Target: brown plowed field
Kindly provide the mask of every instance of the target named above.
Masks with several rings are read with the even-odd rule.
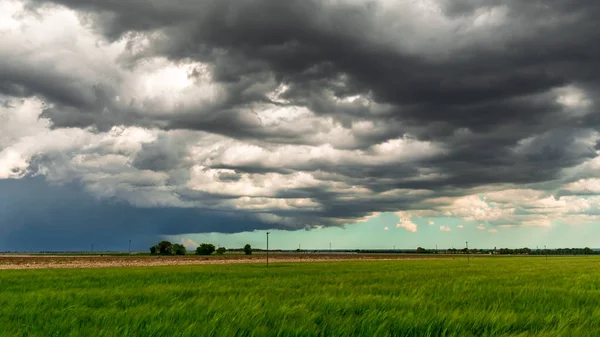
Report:
[[[54,268],[96,268],[115,267],[148,266],[190,265],[207,264],[255,263],[265,263],[266,256],[262,254],[249,256],[241,255],[207,256],[138,256],[134,255],[128,256],[73,256],[39,255],[0,255],[0,269],[31,269]],[[448,255],[418,255],[364,254],[275,254],[269,257],[269,263],[295,262],[340,261],[365,260],[398,260],[452,257]]]

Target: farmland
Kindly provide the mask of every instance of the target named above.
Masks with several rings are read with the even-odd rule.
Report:
[[[113,268],[0,270],[0,336],[591,336],[600,334],[600,261],[598,257],[518,257],[494,258],[478,257],[467,263],[466,258],[389,261],[355,261],[308,263],[274,263],[267,269],[264,264],[249,263],[239,264]]]
[[[0,269],[35,269],[58,268],[96,268],[119,267],[167,266],[208,264],[253,263],[266,262],[266,256],[262,254],[249,255],[233,254],[205,256],[196,256],[192,255],[180,256],[119,255],[30,255],[18,254],[16,255],[0,255]],[[280,262],[306,262],[329,261],[368,260],[396,260],[438,258],[454,258],[450,255],[443,255],[389,254],[277,254],[271,254],[270,261],[275,263]]]

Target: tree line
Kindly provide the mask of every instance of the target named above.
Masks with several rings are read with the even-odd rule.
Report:
[[[150,255],[185,255],[188,253],[186,248],[181,244],[174,244],[168,241],[164,240],[155,245],[150,247]],[[207,243],[201,243],[195,250],[195,255],[201,255],[206,256],[215,253],[218,255],[223,255],[226,253],[227,249],[223,247],[216,248],[213,244]],[[247,255],[251,255],[253,250],[251,245],[247,244],[241,250]],[[239,249],[235,249],[231,251],[236,251]]]
[[[416,251],[417,253],[428,254],[438,253],[457,254],[483,254],[506,255],[594,255],[599,253],[588,247],[582,248],[570,248],[548,249],[540,249],[520,248],[512,249],[508,248],[492,249],[466,249],[468,248],[457,249],[453,248],[439,251],[418,247]]]

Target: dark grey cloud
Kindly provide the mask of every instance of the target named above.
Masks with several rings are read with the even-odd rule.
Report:
[[[99,184],[96,188],[111,196],[111,186],[120,191],[155,187],[181,201],[213,207],[229,202],[241,207],[239,197],[274,199],[285,202],[300,198],[311,199],[320,206],[310,210],[293,208],[270,209],[265,214],[292,221],[292,229],[307,223],[337,224],[336,219],[359,219],[373,212],[423,209],[427,198],[460,197],[486,185],[554,186],[573,178],[563,178],[565,171],[597,157],[600,118],[598,113],[600,34],[596,28],[600,5],[594,2],[486,0],[432,1],[430,9],[414,3],[389,1],[263,0],[241,1],[225,0],[181,1],[28,0],[28,10],[43,17],[47,9],[62,6],[75,10],[84,26],[95,32],[103,43],[127,43],[115,64],[97,63],[89,76],[54,67],[28,66],[27,60],[0,59],[0,94],[13,98],[42,97],[46,103],[40,116],[51,120],[53,128],[88,128],[96,136],[122,125],[156,129],[163,133],[134,149],[100,145],[73,153],[110,155],[114,166],[76,168],[87,171],[75,179]],[[133,91],[131,77],[144,75],[146,64],[159,57],[180,64],[202,63],[186,73],[198,90],[187,92],[186,99],[177,99],[164,92],[156,101]],[[297,172],[309,173],[315,181],[293,185]],[[45,157],[47,162],[80,162],[67,158]],[[194,179],[190,171],[201,166],[204,176]],[[404,189],[430,192],[419,195],[393,191]],[[192,99],[214,89],[209,99]],[[410,147],[410,140],[430,147]],[[577,179],[586,177],[587,171],[576,175]],[[246,227],[262,226],[250,221]],[[277,98],[271,94],[283,87]],[[422,156],[404,156],[409,151]],[[313,150],[296,150],[303,145]],[[195,189],[188,181],[202,185]],[[345,189],[355,186],[360,192]]]
[[[291,87],[285,97],[296,103],[308,106],[317,112],[372,118],[363,108],[354,112],[337,109],[320,101],[323,90],[328,89],[341,96],[371,92],[376,102],[393,104],[397,107],[384,117],[415,124],[437,122],[450,124],[449,128],[466,127],[478,132],[510,124],[519,118],[526,122],[536,122],[554,116],[557,108],[523,98],[569,84],[596,80],[589,73],[599,52],[593,43],[597,38],[591,13],[598,11],[596,4],[566,6],[561,2],[548,2],[543,5],[524,5],[514,1],[494,2],[461,2],[447,6],[447,13],[464,15],[492,5],[504,5],[507,9],[506,19],[496,33],[503,46],[487,46],[484,41],[473,41],[440,59],[426,49],[416,55],[384,41],[386,36],[380,33],[376,15],[382,3],[342,4],[334,5],[319,1],[289,1],[284,4],[277,1],[264,0],[243,2],[227,1],[124,3],[97,1],[54,1],[85,12],[94,26],[104,32],[108,39],[126,38],[133,32],[141,34],[159,30],[165,38],[156,38],[142,55],[165,55],[175,60],[196,59],[211,62],[216,81],[230,84],[229,98],[220,106],[213,107],[216,115],[221,115],[237,105],[264,99],[261,93],[243,94],[245,88],[271,74]],[[222,132],[219,128],[225,121],[206,120],[203,113],[193,112],[184,119],[165,122],[176,128],[207,128]],[[242,134],[249,125],[235,125],[236,115],[227,115],[232,128]],[[408,34],[400,30],[390,32],[391,36],[409,39]],[[432,46],[442,48],[454,41],[432,41]],[[551,15],[555,19],[542,24],[540,15]],[[545,120],[547,127],[556,126],[558,121]],[[343,83],[335,83],[342,74],[347,78]],[[529,26],[531,30],[509,35]],[[468,41],[471,37],[466,34],[462,37]]]
[[[161,137],[154,142],[142,145],[142,149],[137,154],[133,160],[132,165],[141,170],[165,171],[169,171],[177,168],[181,161],[181,159],[184,154],[183,149],[177,144],[171,144],[172,140],[165,137]]]

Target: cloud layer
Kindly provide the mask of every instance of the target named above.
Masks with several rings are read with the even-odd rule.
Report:
[[[34,175],[57,185],[77,184],[86,194],[101,201],[116,200],[135,208],[189,210],[241,216],[246,219],[235,225],[225,222],[215,230],[225,232],[270,227],[293,229],[360,222],[382,212],[399,212],[399,228],[418,231],[411,217],[450,216],[494,226],[549,226],[553,220],[574,223],[597,221],[600,204],[598,84],[599,75],[596,18],[600,5],[593,1],[528,3],[516,1],[292,0],[202,1],[22,1],[8,0],[0,4],[0,174],[0,179],[31,179]],[[190,226],[174,232],[200,232],[207,228]]]

